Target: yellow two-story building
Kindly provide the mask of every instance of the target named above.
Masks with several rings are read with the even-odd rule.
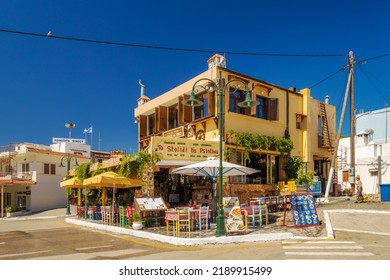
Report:
[[[225,179],[227,184],[224,189],[224,196],[238,196],[246,200],[248,196],[265,195],[274,190],[278,181],[285,181],[289,179],[285,170],[288,157],[300,157],[308,169],[313,169],[326,180],[333,150],[333,139],[336,133],[336,111],[334,106],[330,105],[327,97],[324,102],[312,98],[309,89],[297,90],[293,87],[288,89],[227,69],[226,60],[223,56],[216,54],[208,60],[208,70],[151,100],[141,91],[141,96],[138,100],[138,106],[134,112],[138,125],[139,149],[160,156],[160,162],[155,170],[153,195],[162,195],[169,203],[186,203],[191,199],[200,204],[209,199],[211,184],[207,178],[192,178],[171,174],[173,168],[198,161],[205,160],[209,157],[219,157],[220,134],[222,132],[224,159],[228,161],[257,169],[259,172],[251,175]],[[248,96],[246,90],[249,90],[251,99],[256,101],[257,106],[246,108],[240,107]],[[286,143],[285,138],[293,145],[286,151],[280,148],[280,143]],[[223,98],[223,108],[219,111],[220,98]],[[201,106],[188,106],[195,102],[200,101]],[[250,146],[261,147],[247,151]],[[222,115],[222,128],[219,121],[219,115]],[[264,143],[247,143],[253,141],[263,141]],[[194,101],[191,96],[192,91],[196,95]]]

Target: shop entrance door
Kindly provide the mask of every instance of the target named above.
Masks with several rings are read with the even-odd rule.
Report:
[[[18,194],[17,197],[17,204],[19,208],[19,210],[26,210],[26,195],[24,194]]]

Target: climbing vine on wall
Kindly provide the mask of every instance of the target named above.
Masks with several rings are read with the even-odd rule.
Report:
[[[142,151],[125,157],[124,157],[118,171],[119,174],[123,176],[131,178],[135,175],[139,176],[138,177],[138,178],[142,178],[142,170],[145,165],[145,164],[149,164],[149,163],[153,165],[159,161],[159,160],[158,156],[154,155],[155,156],[151,156],[147,153]]]
[[[235,145],[245,148],[245,154],[247,159],[249,159],[249,155],[250,151],[255,150],[261,150],[276,151],[281,153],[281,155],[285,156],[289,155],[293,147],[293,143],[291,139],[283,137],[278,137],[262,135],[256,133],[240,132],[236,132],[231,130],[227,132],[227,138],[233,143],[235,139]]]

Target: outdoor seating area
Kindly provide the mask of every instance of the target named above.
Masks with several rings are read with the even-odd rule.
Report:
[[[207,230],[211,228],[212,210],[207,206],[198,208],[194,207],[180,207],[168,209],[165,213],[166,232],[172,232],[179,236],[181,231],[188,231],[186,232]]]
[[[123,227],[128,226],[132,224],[132,214],[134,211],[133,207],[129,206],[120,206],[116,207],[106,206],[101,206],[77,206],[77,217],[88,220],[101,223],[106,225],[110,225],[123,226]]]
[[[106,225],[127,228],[132,228],[134,220],[132,215],[138,211],[140,217],[140,221],[146,229],[159,228],[164,230],[166,235],[179,237],[190,237],[192,233],[197,233],[197,235],[208,234],[211,229],[215,228],[213,213],[212,209],[207,206],[180,206],[173,208],[149,211],[139,211],[140,206],[136,203],[135,207],[131,206],[77,206],[77,218],[91,222]],[[242,204],[238,206],[238,202],[234,204],[225,205],[224,209],[225,217],[225,224],[227,231],[229,235],[229,224],[236,223],[240,219],[239,226],[241,234],[245,234],[269,224],[269,217],[272,212],[272,199],[269,197],[266,198],[255,198],[251,200],[249,204]],[[239,216],[229,216],[233,208],[238,208]],[[147,198],[152,199],[159,200],[159,198]],[[281,209],[278,204],[278,211]],[[281,200],[276,200],[279,204]]]

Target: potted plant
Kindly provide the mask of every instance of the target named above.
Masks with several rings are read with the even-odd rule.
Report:
[[[349,196],[353,196],[353,193],[351,188],[345,188],[344,191],[344,195]]]
[[[315,171],[313,170],[308,170],[306,173],[303,165],[301,165],[298,170],[297,174],[297,178],[295,181],[295,182],[297,186],[297,191],[300,186],[301,190],[302,191],[306,191],[308,186],[312,185],[315,183],[313,177],[315,175]]]
[[[5,209],[7,217],[11,217],[11,213],[15,211],[14,210],[12,206],[8,205],[8,207],[7,205]]]
[[[133,219],[132,228],[136,230],[139,230],[143,228],[143,226],[142,222],[140,218],[140,213],[138,212],[134,212],[133,215]]]

